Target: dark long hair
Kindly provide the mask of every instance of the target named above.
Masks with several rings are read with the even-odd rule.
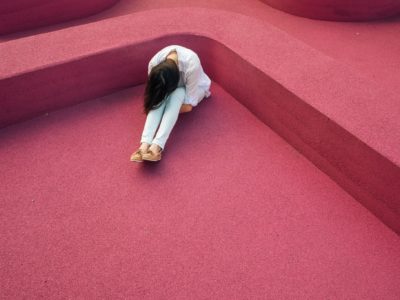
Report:
[[[158,66],[153,67],[148,77],[145,90],[144,101],[144,112],[147,114],[153,109],[160,105],[163,100],[177,88],[179,81],[179,70],[177,64],[171,59],[166,59],[166,60],[157,65]]]

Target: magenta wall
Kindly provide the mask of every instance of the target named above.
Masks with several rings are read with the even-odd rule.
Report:
[[[58,23],[74,19],[88,16],[102,11],[110,7],[120,0],[0,0],[0,35],[26,30]]]
[[[273,7],[295,15],[316,19],[340,21],[358,21],[380,19],[394,16],[400,14],[400,0],[261,0]]]

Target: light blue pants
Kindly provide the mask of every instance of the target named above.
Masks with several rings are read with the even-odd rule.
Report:
[[[164,149],[168,138],[178,118],[179,112],[184,100],[185,94],[185,87],[178,87],[165,99],[159,107],[150,111],[147,116],[143,132],[142,134],[141,143],[154,144],[159,146]]]

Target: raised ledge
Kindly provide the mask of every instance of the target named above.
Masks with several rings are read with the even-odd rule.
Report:
[[[12,0],[14,1],[4,0],[0,2],[0,35],[8,34],[24,30],[34,29],[39,27],[51,25],[75,19],[89,16],[101,12],[117,3],[119,0],[39,0]]]
[[[368,21],[389,18],[400,14],[400,2],[397,0],[308,0],[304,1],[296,0],[261,0],[264,2],[273,7],[291,14],[304,17],[315,19],[335,21]]]

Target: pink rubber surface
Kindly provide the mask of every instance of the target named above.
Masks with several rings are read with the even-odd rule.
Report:
[[[121,0],[112,8],[92,17],[0,37],[0,71],[1,75],[0,106],[12,88],[25,102],[9,102],[21,107],[15,113],[46,103],[61,107],[68,103],[90,99],[122,87],[143,82],[148,56],[162,45],[161,40],[151,43],[165,33],[185,33],[174,38],[198,50],[208,72],[253,113],[251,113],[214,83],[212,98],[179,120],[160,164],[132,164],[127,160],[137,146],[144,120],[140,113],[143,85],[0,130],[0,299],[63,299],[67,298],[152,299],[398,299],[400,295],[400,238],[338,186],[362,198],[361,202],[389,223],[398,225],[399,153],[398,96],[400,92],[400,19],[363,23],[340,23],[311,20],[293,16],[272,8],[258,0],[153,0]],[[267,123],[336,181],[330,179],[259,120]],[[362,197],[372,187],[381,199]],[[162,22],[162,27],[145,25],[152,17]],[[147,40],[151,45],[144,50],[136,44]],[[43,97],[49,87],[57,96]],[[237,72],[228,71],[232,58]],[[209,34],[221,44],[203,38]],[[37,84],[24,84],[32,78]],[[390,203],[390,210],[381,208]]]
[[[83,1],[77,0],[15,0],[11,1],[7,0],[3,0],[0,4],[0,34],[11,34],[19,31],[36,29],[38,27],[47,26],[89,16],[100,12],[109,8],[119,0],[87,0]]]
[[[72,26],[138,12],[163,8],[191,7],[195,10],[200,7],[218,9],[222,11],[235,12],[257,19],[262,20],[283,30],[292,36],[308,44],[329,56],[359,70],[361,74],[369,77],[387,89],[400,93],[400,55],[400,41],[398,34],[400,27],[400,17],[374,22],[362,22],[364,23],[318,21],[291,15],[273,8],[259,0],[215,0],[211,1],[205,0],[120,0],[116,5],[102,13],[86,18],[56,25],[0,37],[3,41],[55,30]],[[252,33],[247,31],[246,38],[250,38]],[[184,14],[178,20],[185,18]]]
[[[400,192],[400,163],[399,107],[395,105],[398,96],[394,91],[385,89],[356,70],[321,53],[267,23],[245,16],[217,10],[180,8],[182,9],[160,9],[115,18],[0,44],[0,51],[9,55],[10,59],[2,66],[0,87],[4,94],[2,102],[2,119],[15,118],[31,113],[32,108],[38,112],[89,99],[144,81],[146,63],[153,53],[168,44],[182,43],[200,53],[207,70],[211,76],[252,111],[258,117],[287,140],[396,231],[400,232],[400,204],[398,196]],[[250,31],[253,38],[243,44],[243,38]],[[64,43],[66,35],[69,41],[61,51],[57,46]],[[171,26],[182,15],[190,16]],[[31,52],[33,44],[37,52]],[[165,19],[166,13],[171,18]]]
[[[397,0],[261,0],[264,2],[274,7],[293,14],[305,17],[317,19],[339,21],[363,21],[388,18],[400,14],[400,2]]]
[[[129,155],[137,146],[144,120],[141,110],[143,86],[137,87],[0,130],[1,200],[0,212],[1,292],[3,298],[78,298],[203,299],[308,298],[397,299],[400,294],[400,240],[397,236],[314,166],[214,83],[213,95],[192,112],[180,118],[168,144],[162,161],[157,164],[134,164],[129,162]]]

